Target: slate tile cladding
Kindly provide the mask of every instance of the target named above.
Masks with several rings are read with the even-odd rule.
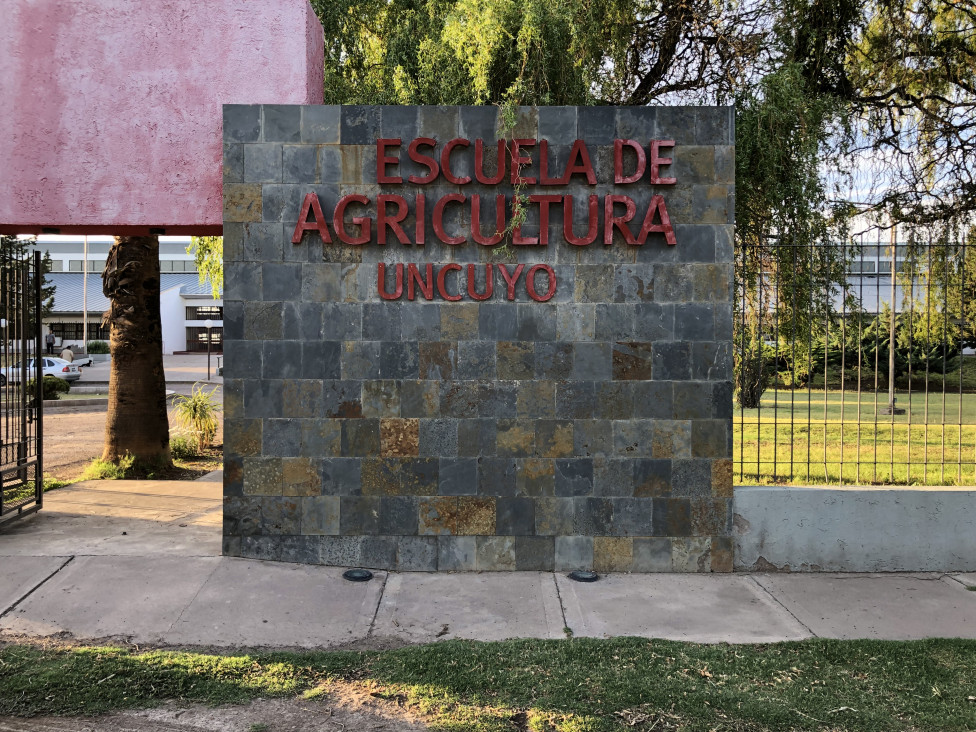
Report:
[[[577,237],[587,229],[588,195],[624,194],[636,201],[639,221],[653,193],[664,197],[678,243],[673,247],[653,233],[642,246],[628,246],[617,231],[612,245],[571,246],[562,239],[562,203],[551,209],[548,246],[496,246],[440,244],[430,228],[434,200],[450,193],[482,196],[483,220],[492,216],[495,193],[513,196],[510,185],[376,185],[376,138],[401,137],[400,164],[388,172],[405,176],[423,171],[405,153],[413,137],[484,139],[492,151],[499,125],[495,107],[316,107],[226,106],[224,158],[225,344],[225,554],[266,559],[411,571],[463,570],[731,571],[731,315],[734,154],[731,110],[724,108],[522,108],[515,136],[549,143],[550,173],[562,171],[574,139],[584,139],[599,182],[591,187],[578,175],[566,187],[526,187],[524,192],[575,196],[572,218]],[[477,292],[485,292],[487,263],[493,265],[494,295],[485,301],[383,300],[376,289],[378,264],[473,263]],[[360,192],[373,202],[347,214],[374,217],[374,239],[366,245],[324,244],[314,233],[290,243],[302,200],[309,191],[318,194],[329,221],[337,197]],[[675,139],[664,174],[677,177],[676,185],[613,184],[613,139]],[[411,207],[402,227],[412,233],[417,222],[412,200],[419,191],[427,195],[425,246],[375,243],[376,197],[383,192],[404,195]],[[509,302],[499,263],[511,273],[519,263],[552,266],[558,285],[552,300],[534,303],[520,285]],[[454,205],[444,219],[449,234],[469,232],[469,209]],[[457,173],[471,174],[471,151],[458,148],[451,159]],[[539,220],[529,216],[522,233],[538,236]]]

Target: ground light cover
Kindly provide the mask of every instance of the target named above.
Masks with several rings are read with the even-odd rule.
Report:
[[[256,653],[231,655],[99,647],[43,647],[11,644],[0,648],[0,715],[89,715],[113,710],[149,707],[169,700],[215,704],[242,703],[257,697],[328,695],[330,683],[354,683],[394,705],[406,705],[426,715],[432,730],[520,730],[574,732],[628,729],[758,731],[773,730],[976,730],[976,640],[932,640],[907,642],[814,640],[768,645],[703,645],[633,638],[612,639],[522,640],[489,643],[454,641],[373,652]]]

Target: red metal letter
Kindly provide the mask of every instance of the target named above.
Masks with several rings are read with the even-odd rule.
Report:
[[[399,176],[386,176],[386,165],[391,164],[398,164],[399,160],[398,156],[385,156],[385,148],[388,146],[398,146],[402,143],[400,138],[395,138],[391,139],[378,139],[376,143],[376,181],[380,184],[402,183],[402,178]]]
[[[613,230],[615,226],[623,233],[626,243],[631,244],[637,243],[626,223],[632,219],[636,213],[636,206],[634,202],[629,196],[617,195],[606,195],[604,201],[604,245],[611,245],[613,236]],[[613,215],[613,207],[615,203],[623,203],[626,207],[626,213],[619,217]]]
[[[443,226],[443,210],[447,203],[452,202],[457,202],[462,203],[467,199],[461,194],[449,194],[438,199],[434,207],[432,223],[435,234],[442,242],[453,245],[463,244],[466,238],[462,236],[452,237],[447,234]]]
[[[395,278],[396,286],[393,293],[387,293],[385,285],[385,264],[379,261],[378,265],[377,284],[378,292],[382,299],[387,300],[394,300],[398,299],[402,296],[403,288],[403,264],[395,264]]]
[[[299,244],[305,231],[310,230],[318,231],[323,243],[333,243],[325,220],[317,194],[311,192],[305,195],[300,214],[291,240],[293,244]],[[309,213],[314,214],[315,221],[309,221]]]
[[[642,245],[645,241],[649,233],[655,232],[665,234],[666,243],[671,246],[676,245],[676,239],[674,233],[665,204],[663,196],[659,195],[654,195],[650,202],[640,231],[636,243]],[[661,223],[656,225],[652,223],[656,212],[659,212]]]
[[[434,280],[431,262],[425,265],[426,281],[422,278],[416,264],[408,264],[407,275],[407,284],[408,300],[413,301],[415,298],[415,282],[419,287],[426,300],[433,300],[433,294]]]
[[[386,244],[386,231],[388,224],[401,244],[410,244],[409,240],[400,224],[407,216],[407,205],[404,198],[398,195],[379,195],[377,199],[377,235],[379,244]],[[388,217],[386,211],[386,204],[391,202],[397,204],[397,213],[392,217]]]
[[[587,234],[583,237],[575,237],[573,230],[573,196],[565,196],[563,206],[564,217],[563,228],[564,239],[570,244],[576,246],[587,246],[596,239],[598,232],[598,197],[590,194],[588,208],[588,227]]]
[[[509,274],[506,265],[501,263],[498,263],[497,267],[507,285],[507,300],[515,300],[515,286],[524,268],[524,264],[517,264],[514,274]]]
[[[522,237],[522,225],[514,226],[512,233],[512,244],[517,246],[538,245],[538,237]],[[513,219],[517,217],[522,209],[522,206],[519,197],[515,196],[512,200],[512,213]]]
[[[663,158],[659,157],[659,151],[661,147],[675,147],[674,140],[652,140],[650,144],[650,183],[654,185],[672,185],[676,184],[676,178],[661,178],[659,175],[659,165],[672,165],[672,158]]]
[[[548,245],[549,209],[550,204],[562,202],[563,197],[556,195],[531,195],[528,200],[533,203],[538,203],[540,207],[539,222],[539,230],[540,234],[538,240],[540,245],[544,246]]]
[[[408,154],[411,160],[421,164],[428,168],[428,174],[422,177],[413,175],[408,177],[408,182],[419,184],[426,184],[431,182],[437,178],[439,171],[438,165],[434,158],[423,154],[417,150],[420,145],[434,146],[437,142],[432,138],[422,137],[418,137],[411,142],[408,148]]]
[[[449,295],[446,289],[446,276],[449,271],[462,271],[461,265],[454,263],[450,263],[443,266],[438,273],[437,278],[437,284],[438,292],[443,299],[452,302],[462,300],[462,294],[454,296]]]
[[[634,140],[626,139],[616,139],[614,142],[614,183],[620,184],[625,183],[633,183],[639,181],[643,175],[646,167],[646,156],[641,145]],[[624,145],[631,147],[635,151],[637,158],[637,164],[635,174],[626,177],[623,172],[622,150]]]
[[[418,246],[424,246],[425,242],[425,204],[426,200],[424,194],[417,194],[415,201],[415,241]]]
[[[540,146],[540,155],[539,160],[540,176],[539,181],[541,185],[562,185],[565,183],[559,178],[551,178],[548,174],[548,141],[542,139],[539,144]]]
[[[370,200],[365,196],[357,194],[342,196],[334,207],[333,226],[340,240],[348,244],[355,245],[365,244],[370,240],[372,231],[372,219],[368,217],[352,217],[351,224],[360,226],[360,235],[355,237],[348,234],[344,227],[343,218],[347,205],[352,202],[368,205]]]
[[[531,157],[522,156],[520,148],[524,147],[526,148],[535,146],[535,139],[512,139],[511,156],[511,183],[514,185],[523,184],[532,185],[536,183],[535,177],[523,177],[521,174],[521,165],[531,165],[532,162]]]
[[[526,284],[527,292],[532,299],[538,302],[543,302],[547,301],[553,297],[556,291],[556,277],[554,271],[549,265],[543,264],[538,264],[529,269],[527,275]],[[549,287],[547,292],[544,296],[540,296],[535,288],[534,279],[535,274],[541,270],[546,272],[548,276]]]
[[[455,177],[450,168],[450,155],[454,147],[468,147],[470,144],[469,140],[462,138],[457,138],[449,141],[445,146],[441,154],[441,169],[444,176],[450,183],[457,185],[463,185],[471,182],[471,176]]]
[[[493,266],[490,262],[485,264],[486,272],[486,290],[484,294],[477,293],[475,279],[475,264],[467,264],[468,295],[473,299],[481,301],[486,300],[491,298],[493,293]]]
[[[505,140],[498,140],[497,145],[497,153],[496,172],[495,176],[491,177],[486,176],[484,172],[483,159],[483,140],[479,138],[475,142],[475,172],[476,180],[480,183],[490,185],[495,185],[501,182],[505,175],[505,163],[507,150]]]
[[[492,246],[497,244],[502,240],[505,228],[505,196],[501,194],[496,195],[496,225],[494,234],[486,237],[481,233],[480,210],[480,195],[471,195],[471,228],[472,238],[479,244],[486,246]]]
[[[585,174],[587,181],[589,185],[596,185],[596,177],[592,167],[586,146],[584,141],[576,139],[571,150],[567,167],[561,181],[564,184],[569,184],[572,175],[579,173]]]

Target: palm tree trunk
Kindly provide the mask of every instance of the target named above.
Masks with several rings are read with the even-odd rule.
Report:
[[[134,457],[136,466],[163,467],[171,464],[163,366],[160,303],[159,245],[157,236],[116,237],[102,274],[104,294],[111,299],[110,310],[103,316],[110,327],[111,361],[108,408],[103,459],[114,462],[128,454]]]

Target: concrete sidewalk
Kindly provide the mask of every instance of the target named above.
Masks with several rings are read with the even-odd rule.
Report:
[[[577,584],[561,574],[520,572],[439,574],[376,572],[372,582],[352,583],[341,579],[342,569],[220,557],[221,485],[214,475],[208,482],[102,481],[76,484],[47,494],[42,512],[0,529],[0,637],[7,639],[65,634],[80,641],[119,639],[142,645],[239,647],[384,647],[454,638],[492,640],[515,637],[551,638],[630,635],[702,642],[770,642],[813,637],[907,639],[930,637],[976,637],[976,591],[976,575],[904,574],[866,575],[820,574],[652,575],[608,575],[591,584]]]

